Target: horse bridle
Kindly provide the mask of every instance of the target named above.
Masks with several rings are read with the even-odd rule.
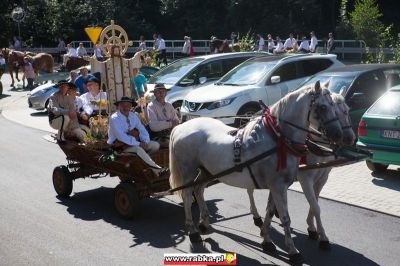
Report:
[[[308,133],[308,134],[313,135],[320,137],[324,136],[323,132],[325,127],[329,124],[331,123],[339,120],[340,119],[336,116],[333,118],[326,121],[323,121],[318,115],[316,118],[320,123],[320,127],[317,130],[313,128],[304,128],[284,119],[279,119],[279,121],[283,122],[295,128]],[[307,120],[308,123],[310,123],[310,119],[312,107],[316,103],[316,99],[321,96],[321,92],[316,93],[310,92],[311,96],[312,96],[308,111]],[[322,107],[318,106],[317,105],[317,110]],[[327,93],[323,95],[330,94],[330,92],[327,92]],[[335,103],[331,102],[331,106]],[[324,126],[322,128],[321,125],[322,125]]]

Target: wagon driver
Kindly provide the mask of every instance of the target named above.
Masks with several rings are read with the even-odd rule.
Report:
[[[109,120],[108,139],[107,143],[123,150],[124,153],[133,153],[138,155],[152,170],[157,176],[169,175],[169,168],[163,168],[155,163],[146,152],[153,153],[159,150],[160,145],[156,142],[151,140],[147,131],[136,114],[130,111],[134,102],[129,97],[123,96],[120,100],[114,103],[118,106],[118,111],[111,115]]]

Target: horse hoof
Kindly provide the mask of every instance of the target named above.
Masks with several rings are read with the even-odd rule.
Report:
[[[199,229],[202,234],[203,232],[203,234],[207,233],[208,229],[208,227],[202,223],[201,222],[198,226]]]
[[[292,264],[301,264],[305,261],[304,260],[303,256],[299,253],[297,253],[289,255],[289,259]]]
[[[254,224],[259,227],[261,227],[263,225],[263,221],[262,221],[261,217],[255,218],[253,217]]]
[[[318,238],[318,233],[315,231],[311,231],[308,229],[307,228],[309,238],[313,240],[317,240]]]
[[[331,246],[329,241],[320,241],[319,244],[319,248],[322,250],[326,250],[326,251],[331,249]]]
[[[197,232],[195,233],[189,234],[189,236],[191,243],[198,243],[202,242],[202,239],[199,233]]]
[[[264,242],[266,243],[262,243],[262,247],[264,252],[267,253],[272,253],[276,252],[276,246],[271,242]]]

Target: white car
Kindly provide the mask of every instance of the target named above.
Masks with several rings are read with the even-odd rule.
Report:
[[[248,59],[260,55],[266,55],[262,52],[238,52],[234,53],[227,53],[207,55],[180,59],[161,69],[150,78],[147,85],[149,90],[145,93],[145,96],[153,96],[154,85],[157,83],[164,83],[167,91],[166,101],[172,103],[175,108],[179,108],[181,105],[184,98],[188,92],[200,86],[216,81],[233,68]]]
[[[294,90],[306,79],[316,73],[329,68],[345,65],[336,59],[336,55],[316,54],[291,54],[293,55],[265,56],[252,58],[244,62],[233,69],[225,75],[217,82],[194,90],[187,94],[183,102],[180,110],[183,121],[197,117],[202,116],[218,118],[225,123],[231,125],[239,126],[242,120],[232,116],[243,115],[251,115],[260,110],[259,99],[268,105],[272,105],[288,93]]]

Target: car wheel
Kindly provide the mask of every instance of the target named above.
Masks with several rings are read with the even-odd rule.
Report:
[[[385,171],[388,167],[389,166],[385,164],[375,163],[371,161],[367,160],[366,161],[367,166],[371,171],[376,172],[381,172]]]
[[[239,110],[238,115],[239,116],[251,117],[252,116],[260,110],[261,109],[254,106],[247,106]],[[243,126],[249,122],[250,118],[236,118],[235,121],[234,125],[235,127],[239,127]]]

